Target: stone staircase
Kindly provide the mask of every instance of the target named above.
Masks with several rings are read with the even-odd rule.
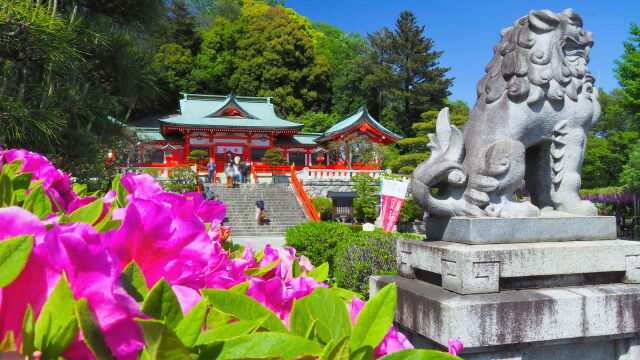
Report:
[[[235,188],[228,188],[223,184],[205,184],[205,186],[212,186],[214,192],[227,207],[227,216],[229,221],[224,224],[232,227],[231,237],[248,236],[283,236],[288,227],[297,225],[308,220],[303,208],[301,207],[293,190],[289,184],[242,184]],[[264,200],[268,218],[272,221],[267,225],[257,226],[255,218],[255,202],[258,195]]]

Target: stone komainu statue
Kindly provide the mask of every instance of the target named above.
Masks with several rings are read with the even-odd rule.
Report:
[[[590,202],[581,200],[578,194],[581,182],[580,173],[588,130],[596,123],[600,115],[597,89],[593,87],[594,79],[587,67],[590,49],[593,45],[592,33],[582,29],[582,18],[570,9],[556,14],[548,10],[534,11],[516,21],[514,25],[501,31],[501,40],[494,48],[494,57],[486,67],[486,74],[477,85],[478,99],[462,131],[450,124],[447,107],[438,116],[435,135],[430,134],[431,156],[416,168],[411,186],[414,198],[429,216],[443,218],[455,216],[523,217],[536,216],[554,211],[580,215],[597,215],[596,209]],[[514,192],[524,181],[531,196],[531,202],[515,202]]]

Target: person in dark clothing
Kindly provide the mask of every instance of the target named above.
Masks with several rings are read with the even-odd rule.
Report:
[[[241,169],[243,180],[244,182],[249,183],[250,181],[250,177],[249,179],[251,169],[251,165],[249,161],[247,161],[243,163]]]
[[[212,157],[209,161],[207,164],[208,175],[207,176],[207,181],[208,183],[212,183],[216,167],[216,165]]]
[[[234,155],[231,151],[227,151],[226,154],[226,163],[228,164],[232,164],[233,162]]]
[[[255,204],[256,210],[256,221],[258,225],[263,225],[264,221],[266,217],[265,206],[264,201],[262,201],[261,197],[257,197]]]
[[[207,187],[206,191],[205,192],[205,199],[208,200],[213,200],[215,195],[215,194],[211,187]]]

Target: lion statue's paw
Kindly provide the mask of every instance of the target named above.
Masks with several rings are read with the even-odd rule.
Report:
[[[485,209],[486,216],[493,217],[513,218],[518,217],[536,217],[540,216],[540,209],[534,205],[529,202],[521,202],[506,201],[499,203],[493,203],[487,206]]]
[[[585,200],[579,200],[581,201],[570,202],[558,205],[555,210],[559,211],[564,212],[576,215],[589,216],[597,216],[598,214],[597,208],[589,201]]]

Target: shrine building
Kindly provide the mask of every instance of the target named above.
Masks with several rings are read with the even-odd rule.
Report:
[[[385,145],[396,142],[403,137],[388,130],[370,116],[366,108],[362,107],[338,121],[324,133],[309,133],[299,131],[305,125],[279,118],[269,97],[246,97],[238,96],[184,94],[180,102],[180,114],[158,118],[153,124],[142,124],[134,122],[134,127],[130,128],[139,139],[143,152],[147,153],[145,166],[169,166],[188,162],[187,157],[193,150],[202,150],[207,154],[207,158],[215,158],[218,172],[223,170],[226,154],[230,152],[260,166],[262,158],[267,150],[273,148],[279,149],[290,164],[299,167],[324,167],[341,168],[341,162],[337,160],[328,161],[327,151],[330,141],[347,138],[363,139]]]

